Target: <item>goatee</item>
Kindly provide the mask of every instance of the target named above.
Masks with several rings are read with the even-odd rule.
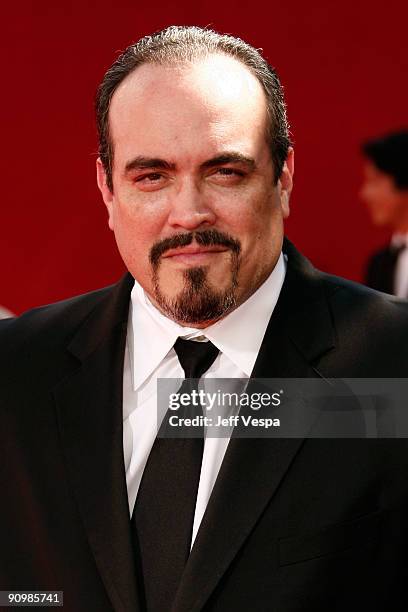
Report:
[[[153,269],[154,296],[158,305],[167,316],[181,323],[194,324],[217,320],[224,316],[234,309],[237,303],[236,292],[240,262],[239,256],[241,249],[240,243],[230,236],[216,230],[203,230],[205,231],[178,235],[172,237],[154,245],[150,254],[150,259]],[[170,299],[163,294],[160,288],[159,276],[160,260],[163,253],[170,249],[181,247],[191,244],[194,238],[199,245],[220,245],[230,249],[231,269],[231,283],[224,291],[218,291],[209,285],[208,278],[209,271],[207,266],[188,268],[183,272],[183,288],[177,296]]]

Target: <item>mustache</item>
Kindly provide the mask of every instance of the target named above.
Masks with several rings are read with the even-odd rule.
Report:
[[[240,241],[227,234],[214,229],[211,229],[198,232],[193,232],[178,234],[160,241],[154,244],[150,251],[149,258],[151,264],[155,267],[158,265],[160,258],[166,251],[190,245],[195,240],[199,245],[206,246],[223,246],[231,250],[235,255],[239,255],[241,248]]]

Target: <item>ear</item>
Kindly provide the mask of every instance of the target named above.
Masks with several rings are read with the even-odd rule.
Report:
[[[288,154],[282,170],[282,172],[278,183],[280,187],[280,198],[283,217],[286,218],[288,217],[290,212],[289,203],[290,196],[292,189],[293,185],[294,163],[294,151],[291,146],[288,151]]]
[[[108,186],[107,181],[106,172],[100,158],[98,158],[96,162],[97,179],[97,183],[102,196],[104,202],[108,212],[108,224],[110,229],[113,230],[113,203],[114,197],[112,192]]]

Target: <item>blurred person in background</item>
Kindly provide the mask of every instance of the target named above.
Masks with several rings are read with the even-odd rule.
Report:
[[[374,253],[368,262],[365,279],[366,284],[372,288],[404,298],[408,298],[408,130],[404,129],[369,141],[363,144],[362,149],[365,158],[364,179],[360,192],[360,197],[367,205],[373,224],[379,227],[389,227],[392,232],[392,238],[388,245]]]

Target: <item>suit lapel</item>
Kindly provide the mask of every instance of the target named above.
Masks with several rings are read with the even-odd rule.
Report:
[[[253,529],[257,521],[287,473],[305,440],[297,438],[285,439],[241,439],[233,436],[230,442],[188,562],[172,610],[174,612],[199,612]],[[334,336],[326,297],[318,274],[289,242],[285,242],[284,252],[288,253],[288,267],[284,285],[274,312],[269,324],[251,378],[308,378],[321,376],[314,365],[318,357],[334,347]]]
[[[127,313],[132,280],[128,274],[106,297],[105,301],[95,309],[71,342],[69,350],[79,361],[78,369],[54,389],[59,429],[67,466],[67,471],[94,558],[115,611],[133,612],[139,609],[128,505],[123,455],[122,410],[123,363],[126,336]]]

